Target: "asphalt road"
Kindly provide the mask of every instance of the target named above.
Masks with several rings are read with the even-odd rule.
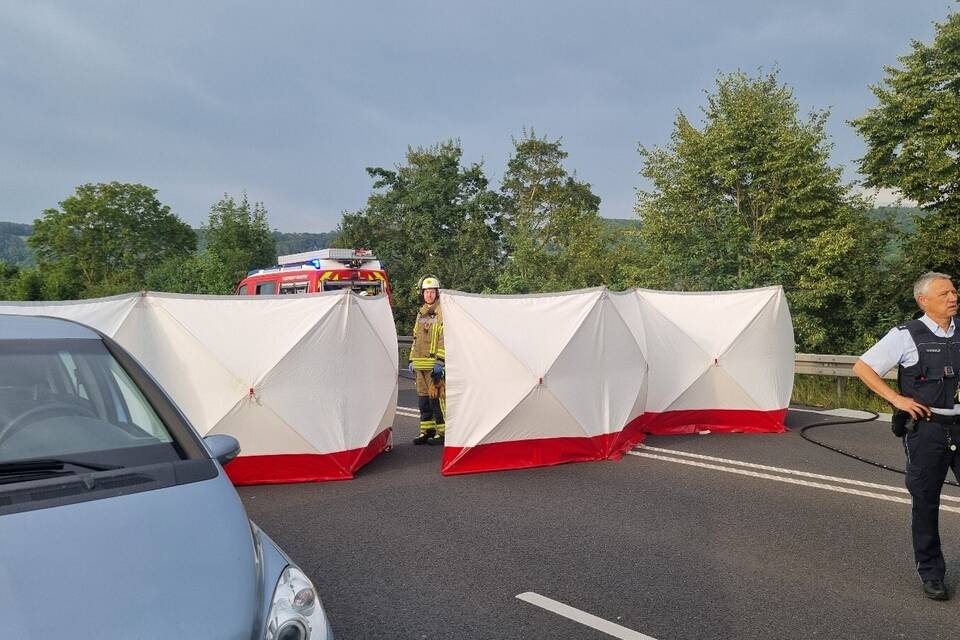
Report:
[[[909,507],[901,476],[834,453],[801,439],[796,427],[818,420],[815,414],[790,411],[787,434],[720,434],[648,438],[645,448],[620,460],[451,477],[439,475],[440,448],[411,445],[417,420],[397,415],[394,450],[377,458],[352,481],[240,488],[250,516],[296,560],[317,584],[338,638],[570,639],[651,638],[658,640],[717,638],[953,638],[960,624],[960,597],[942,604],[923,598],[914,570],[909,535]],[[885,423],[813,428],[808,435],[891,465],[902,465],[902,452]],[[943,502],[956,510],[940,512],[951,589],[960,588],[960,502]],[[603,632],[516,597],[532,592],[619,626]],[[401,378],[400,407],[416,406],[410,381]],[[892,489],[850,484],[849,480],[884,485]],[[797,475],[783,470],[817,474],[828,478]],[[743,466],[734,460],[775,469]],[[955,487],[944,493],[960,498]]]

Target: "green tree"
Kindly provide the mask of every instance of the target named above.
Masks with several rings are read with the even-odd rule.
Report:
[[[211,207],[208,221],[204,228],[206,251],[214,258],[220,261],[229,275],[230,285],[227,292],[252,269],[274,265],[277,257],[274,238],[270,230],[267,218],[267,211],[262,202],[255,202],[252,208],[244,191],[239,203],[227,194]]]
[[[11,300],[16,299],[16,285],[18,281],[20,269],[15,265],[13,265],[3,260],[0,260],[0,299],[5,300]]]
[[[499,237],[496,228],[500,203],[498,195],[490,190],[481,164],[461,165],[462,151],[459,142],[453,140],[426,148],[408,149],[405,164],[394,169],[368,168],[367,172],[375,182],[365,210],[343,214],[335,246],[350,248],[370,248],[379,256],[388,272],[393,287],[395,316],[402,327],[412,323],[418,306],[416,284],[424,274],[436,274],[444,287],[477,292],[492,289],[500,259]]]
[[[610,266],[603,223],[599,215],[600,198],[592,192],[590,185],[569,174],[562,164],[568,155],[562,148],[561,141],[537,137],[532,129],[514,142],[514,153],[510,160],[502,183],[504,240],[508,257],[503,271],[498,280],[498,291],[505,293],[520,293],[574,289],[605,284]]]
[[[780,284],[786,289],[800,349],[842,353],[859,347],[887,318],[878,317],[876,301],[887,270],[878,248],[886,245],[885,226],[866,217],[867,202],[850,194],[849,187],[841,182],[841,169],[827,164],[831,146],[825,131],[827,111],[814,112],[805,120],[799,119],[796,99],[774,72],[754,78],[740,72],[719,75],[714,93],[708,95],[702,130],[695,127],[683,113],[678,114],[670,143],[664,148],[640,148],[643,164],[642,175],[649,179],[653,188],[638,192],[637,210],[642,220],[643,257],[636,284],[658,288],[684,290],[724,290]]]
[[[171,258],[157,265],[146,274],[145,287],[150,290],[177,293],[202,294],[232,294],[237,281],[234,274],[223,261],[209,251],[204,251],[185,257],[177,257]]]
[[[193,230],[156,199],[156,190],[142,185],[113,182],[106,184],[85,184],[77,187],[75,194],[62,201],[59,209],[47,209],[36,222],[28,243],[34,250],[40,270],[48,274],[51,282],[75,282],[78,295],[94,295],[116,287],[136,288],[142,283],[144,275],[150,266],[171,256],[186,255],[196,247]]]
[[[632,225],[610,224],[613,220],[605,219],[606,226],[605,233],[607,249],[607,258],[612,272],[608,276],[607,286],[613,290],[625,290],[643,282],[643,263],[646,252],[640,225],[638,220],[631,220]]]
[[[43,278],[38,269],[27,269],[20,272],[12,290],[13,292],[12,298],[16,300],[31,301],[36,301],[50,299],[46,295]]]
[[[960,159],[960,14],[948,15],[946,22],[935,25],[936,33],[932,45],[913,40],[911,53],[898,58],[902,67],[886,66],[883,81],[871,88],[879,103],[863,116],[851,122],[867,143],[867,151],[858,166],[867,186],[898,189],[904,196],[915,201],[931,215],[916,218],[917,232],[904,237],[907,272],[912,276],[931,269],[956,274],[960,273]]]
[[[105,282],[91,288],[83,289],[79,280],[72,270],[42,265],[40,267],[22,272],[29,277],[36,276],[40,282],[41,300],[69,300],[84,297],[94,297],[110,295],[138,290],[143,288],[143,274],[139,272],[128,271],[120,273],[108,278]]]
[[[79,282],[70,274],[59,269],[50,270],[33,267],[20,268],[0,261],[0,299],[9,300],[37,301],[44,300],[68,300],[80,297],[81,290]]]

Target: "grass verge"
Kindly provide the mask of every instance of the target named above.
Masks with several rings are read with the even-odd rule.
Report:
[[[893,412],[891,406],[868,389],[858,378],[852,377],[823,376],[799,374],[795,376],[792,398],[792,403],[828,408],[842,408],[857,409],[885,413]],[[895,382],[884,380],[891,388],[897,389]]]

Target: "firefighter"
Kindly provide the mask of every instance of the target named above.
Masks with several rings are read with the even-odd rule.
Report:
[[[415,375],[420,415],[420,433],[412,442],[416,444],[442,445],[444,441],[445,427],[444,417],[445,401],[445,358],[442,315],[439,297],[440,282],[437,277],[428,275],[422,278],[418,284],[421,304],[413,330],[413,343],[410,353],[409,371]]]

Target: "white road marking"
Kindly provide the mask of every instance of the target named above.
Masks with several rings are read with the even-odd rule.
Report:
[[[515,597],[519,599],[609,635],[624,640],[656,640],[650,636],[640,633],[546,597],[532,592],[524,592]]]
[[[695,461],[681,458],[676,458],[638,451],[628,451],[630,455],[716,470],[747,476],[837,492],[905,504],[912,504],[910,499],[859,490],[828,484],[812,482],[789,477],[774,475]],[[941,505],[939,510],[949,512],[960,513],[960,508]]]
[[[682,451],[641,445],[637,448],[642,450],[662,453],[692,458],[714,462],[735,465],[789,475],[793,475],[839,483],[900,493],[909,493],[906,488],[819,474],[735,460],[709,456]],[[942,495],[941,500],[960,502],[960,497]]]

